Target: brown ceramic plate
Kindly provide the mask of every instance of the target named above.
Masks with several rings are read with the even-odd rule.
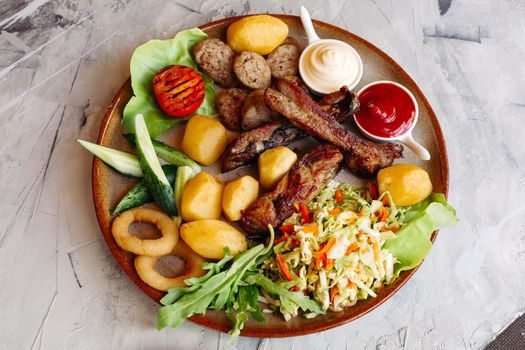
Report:
[[[365,40],[338,27],[319,21],[314,21],[317,32],[321,38],[332,38],[342,40],[353,46],[360,54],[364,63],[364,76],[356,90],[367,83],[377,80],[391,80],[401,83],[413,92],[419,105],[419,120],[414,132],[414,137],[422,143],[430,152],[432,159],[426,162],[420,161],[406,148],[405,158],[401,161],[419,165],[429,172],[435,191],[448,194],[448,162],[444,138],[438,121],[428,102],[416,84],[401,67],[382,51]],[[302,335],[321,331],[338,326],[360,317],[378,306],[395,293],[412,275],[416,269],[402,273],[396,282],[382,289],[375,298],[359,301],[356,305],[338,313],[329,312],[325,315],[310,319],[297,317],[287,323],[279,316],[266,315],[267,322],[261,323],[251,320],[246,323],[241,335],[256,337],[285,337]],[[126,192],[135,184],[136,180],[122,176],[95,158],[93,165],[92,181],[94,201],[98,220],[105,239],[114,257],[133,282],[145,293],[155,301],[159,301],[164,294],[144,284],[133,267],[133,255],[124,251],[117,246],[111,233],[112,216],[110,212]],[[122,136],[120,124],[123,109],[132,94],[129,78],[117,93],[112,103],[107,109],[99,132],[98,143],[105,146],[131,151],[127,142]],[[232,327],[222,312],[209,310],[205,315],[192,316],[190,320],[204,326],[221,331],[227,331]],[[200,27],[211,37],[216,37],[224,39],[227,27],[240,17],[233,17],[206,24]],[[299,17],[293,16],[275,15],[288,24],[291,36],[297,39],[304,45],[306,40]],[[180,144],[181,128],[176,128],[162,138],[176,146]],[[343,170],[337,178],[355,185],[361,185],[363,181]],[[227,181],[244,173],[254,171],[247,168],[219,177],[222,181]],[[205,170],[218,175],[217,166]],[[298,144],[297,149],[305,148],[305,144]]]

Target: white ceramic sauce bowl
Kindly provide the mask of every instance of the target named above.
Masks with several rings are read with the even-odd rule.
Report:
[[[383,80],[373,82],[362,87],[357,94],[358,98],[369,87],[379,84],[392,84],[402,89],[410,98],[414,105],[415,117],[409,129],[400,135],[386,138],[377,136],[370,133],[363,127],[359,123],[356,117],[354,115],[354,119],[360,131],[368,138],[374,141],[381,142],[390,142],[397,141],[405,145],[417,155],[421,160],[430,160],[431,156],[427,149],[415,141],[412,135],[412,132],[418,120],[419,110],[417,102],[414,95],[404,86],[396,82]]]
[[[363,73],[363,64],[360,56],[354,48],[348,44],[342,41],[333,39],[320,39],[314,29],[311,18],[305,7],[301,6],[300,15],[302,23],[308,39],[308,45],[301,54],[299,61],[299,70],[301,77],[305,83],[314,93],[321,94],[327,94],[338,90],[342,85],[347,85],[349,89],[353,89],[361,80]],[[343,62],[341,64],[348,64],[352,66],[351,73],[347,78],[343,77],[341,81],[335,82],[335,80],[327,75],[324,81],[317,81],[307,72],[309,71],[306,60],[309,54],[313,54],[318,47],[324,44],[334,47],[340,46],[343,52],[339,53],[343,55]],[[348,71],[348,69],[334,68],[338,70],[335,72],[336,75],[342,71]],[[315,70],[316,67],[309,67]]]

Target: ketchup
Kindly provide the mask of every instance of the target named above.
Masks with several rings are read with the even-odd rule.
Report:
[[[355,115],[356,122],[366,131],[374,136],[385,138],[390,138],[402,135],[409,130],[415,120],[416,112],[414,103],[409,94],[400,87],[390,83],[379,83],[370,86],[360,93],[358,97],[360,102],[360,109]]]

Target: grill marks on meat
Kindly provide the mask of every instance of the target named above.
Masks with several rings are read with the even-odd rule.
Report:
[[[265,101],[269,107],[286,117],[290,122],[310,135],[329,142],[347,152],[347,164],[351,171],[360,176],[365,177],[373,176],[379,170],[392,164],[395,159],[401,157],[403,149],[401,145],[389,143],[379,144],[366,140],[355,135],[338,123],[334,122],[334,118],[326,112],[305,93],[294,84],[286,80],[277,78],[275,84],[279,91],[269,88],[265,91]]]
[[[241,219],[241,224],[248,233],[254,235],[268,233],[268,223],[277,228],[287,218],[294,213],[294,203],[307,202],[313,199],[319,192],[323,188],[334,178],[340,168],[341,161],[343,160],[343,156],[337,148],[329,144],[320,144],[305,154],[279,182],[274,190],[265,194],[254,202],[244,213]]]
[[[273,122],[243,133],[230,143],[227,149],[222,167],[222,173],[227,172],[248,164],[253,161],[263,152],[268,149],[279,146],[284,146],[307,136],[307,134],[286,122]],[[343,87],[338,91],[325,96],[320,102],[322,102],[320,108],[324,110],[321,116],[332,122],[343,123],[350,114],[356,112],[359,108],[359,102],[356,96],[347,87]],[[301,89],[307,93],[308,90],[302,81],[297,76],[289,77],[282,78],[290,81]]]
[[[283,146],[306,136],[306,134],[288,123],[280,122],[272,122],[262,126],[243,133],[231,142],[227,147],[221,171],[224,173],[235,169],[251,162],[257,158],[265,150],[279,146]]]

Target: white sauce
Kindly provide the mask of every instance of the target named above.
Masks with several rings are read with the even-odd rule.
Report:
[[[350,46],[337,40],[322,40],[313,44],[306,49],[301,58],[300,67],[301,75],[306,84],[315,91],[326,94],[337,90],[345,84],[351,88],[358,83],[362,75],[362,63],[360,58],[356,51]]]

